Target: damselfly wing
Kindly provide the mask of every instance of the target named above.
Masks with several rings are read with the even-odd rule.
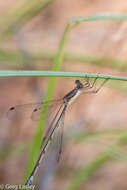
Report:
[[[57,111],[53,113],[55,113],[48,126],[48,128],[44,137],[42,140],[41,146],[40,153],[34,167],[25,184],[28,185],[32,184],[34,177],[39,167],[41,161],[44,156],[48,146],[50,143],[56,130],[56,128],[61,127],[59,126],[63,127],[63,122],[66,110],[67,110],[68,106],[70,106],[73,101],[81,94],[86,93],[96,93],[100,90],[107,80],[107,79],[104,80],[98,88],[96,88],[96,82],[98,77],[96,77],[91,84],[88,78],[87,78],[83,84],[80,80],[76,80],[75,83],[76,85],[74,89],[69,92],[61,99],[57,101],[51,101],[50,104],[51,111],[55,104],[56,106],[57,104]],[[31,109],[29,108],[33,107],[31,112],[27,115],[29,116],[33,119],[37,118],[37,116],[35,118],[35,115],[40,115],[41,114],[41,110],[43,110],[42,113],[43,115],[44,111],[42,107],[42,109],[40,108],[48,103],[41,102],[43,103],[33,104],[27,104],[14,106],[9,109],[7,114],[8,118],[13,119],[11,118],[16,117],[17,112],[18,114],[22,113],[22,111],[26,113],[27,114],[27,109]],[[61,153],[62,141],[62,134],[61,135],[60,149],[58,159],[59,159]]]
[[[39,119],[41,114],[43,114],[45,111],[45,109],[42,109],[47,105],[49,105],[49,110],[51,110],[51,112],[54,108],[63,103],[63,100],[61,99],[57,100],[53,100],[48,102],[47,100],[47,102],[31,103],[18,105],[10,107],[7,113],[7,118],[10,120],[15,120],[17,118],[22,117],[24,120],[29,118],[33,120],[34,121],[35,121]]]

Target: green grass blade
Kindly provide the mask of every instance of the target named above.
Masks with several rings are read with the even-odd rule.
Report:
[[[32,150],[30,156],[30,158],[28,164],[27,174],[25,178],[26,179],[29,175],[31,172],[37,159],[38,154],[40,147],[41,139],[42,139],[44,124],[45,126],[48,110],[48,105],[47,105],[44,107],[45,111],[43,115],[41,115],[37,128],[35,133],[35,137],[33,141]],[[66,27],[61,40],[59,46],[57,55],[54,61],[53,68],[54,71],[56,71],[60,69],[62,62],[64,54],[64,49],[67,38],[69,33],[68,29],[70,28],[68,26]],[[52,96],[54,88],[55,88],[56,78],[54,77],[55,78],[50,78],[49,81],[47,92],[45,97],[45,101],[50,100]]]
[[[127,20],[127,14],[115,13],[106,12],[98,14],[97,14],[90,16],[88,16],[84,17],[86,16],[80,17],[74,17],[70,19],[69,20],[70,23],[80,23],[88,21],[92,21],[107,20]]]
[[[39,77],[37,76],[42,77],[40,76],[47,77],[76,77],[74,78],[78,77],[83,78],[85,77],[90,78],[97,78],[97,77],[101,79],[119,80],[123,81],[127,81],[127,77],[118,76],[112,75],[99,74],[91,73],[73,72],[66,72],[50,71],[19,71],[11,70],[13,71],[9,70],[1,70],[0,73],[0,77],[15,77],[13,76],[18,77],[24,76],[27,77],[25,76],[30,77],[30,76],[34,77],[32,76]],[[54,80],[55,82],[55,79]],[[52,87],[51,88],[52,90]]]

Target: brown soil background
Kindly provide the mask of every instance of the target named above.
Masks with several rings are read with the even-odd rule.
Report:
[[[51,180],[46,187],[40,183],[39,189],[50,190],[60,190],[65,189],[72,179],[74,175],[78,170],[94,160],[99,153],[104,151],[106,147],[116,141],[118,136],[101,136],[85,141],[78,143],[73,140],[73,136],[80,133],[108,130],[126,129],[127,119],[127,86],[126,82],[108,81],[98,94],[89,94],[82,96],[71,106],[67,112],[65,120],[64,139],[65,145],[61,160],[56,169],[56,163],[51,169],[53,175]],[[36,122],[31,121],[30,117],[16,118],[10,121],[7,117],[7,111],[10,106],[32,102],[38,102],[42,100],[47,86],[48,78],[29,78],[25,77],[19,78],[3,78],[0,78],[0,141],[0,183],[17,184],[22,183],[24,174],[26,170],[29,153],[28,145],[30,145],[34,136],[36,126]],[[119,13],[126,13],[127,7],[127,2],[123,0],[119,1],[115,0],[106,1],[102,0],[81,0],[77,1],[57,0],[52,3],[37,16],[28,23],[17,33],[12,38],[1,45],[2,48],[24,52],[29,56],[24,57],[24,67],[21,69],[43,69],[47,70],[51,69],[52,63],[46,60],[32,60],[31,55],[32,51],[39,52],[44,50],[50,52],[57,50],[58,45],[68,19],[72,17],[93,15],[93,14],[106,12]],[[96,21],[83,23],[73,30],[70,36],[66,51],[80,53],[83,55],[89,55],[109,57],[126,60],[127,58],[127,22],[115,21],[103,21],[95,22]],[[127,164],[126,159],[120,158],[120,152],[100,168],[98,168],[91,177],[81,185],[80,190],[127,190]],[[98,65],[94,65],[87,62],[83,63],[70,61],[64,61],[62,67],[61,71],[71,71],[84,72],[99,73],[126,76],[126,69],[122,70],[114,67],[114,68],[103,66],[103,62]],[[63,95],[74,87],[75,78],[58,78],[56,89],[54,95],[54,99],[65,96]],[[8,10],[15,6],[16,1],[6,1],[0,0],[0,9],[1,15],[7,14]],[[0,60],[0,69],[8,68],[8,63]],[[43,179],[47,175],[45,167],[42,169]],[[124,145],[124,151],[126,151],[126,145]],[[12,67],[9,64],[9,69]],[[49,168],[49,165],[44,164]]]

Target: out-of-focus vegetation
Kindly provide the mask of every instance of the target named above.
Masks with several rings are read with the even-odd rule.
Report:
[[[60,1],[46,0],[30,1],[26,0],[19,2],[14,0],[12,1],[1,1],[0,6],[0,43],[0,70],[33,70],[70,71],[109,74],[126,77],[126,34],[127,24],[125,10],[126,5],[125,2],[115,2],[112,0],[109,3],[104,1],[85,1],[81,0],[77,2],[64,0]],[[70,108],[66,114],[65,121],[65,136],[64,140],[65,144],[65,150],[62,154],[61,162],[54,165],[53,159],[54,152],[47,158],[48,162],[44,160],[42,170],[35,180],[38,189],[67,189],[71,190],[82,189],[95,190],[102,189],[118,189],[122,190],[127,188],[126,179],[126,163],[127,159],[126,148],[127,137],[126,122],[126,109],[127,105],[126,90],[126,82],[116,82],[108,81],[108,83],[97,95],[84,95]],[[73,88],[74,84],[74,78],[72,84],[70,79],[50,78],[47,84],[47,79],[39,77],[35,78],[30,77],[14,78],[4,77],[0,79],[1,94],[0,103],[1,126],[0,141],[0,184],[22,184],[24,177],[28,176],[33,167],[37,157],[43,132],[43,127],[46,123],[47,111],[41,117],[40,122],[31,121],[30,117],[23,119],[19,117],[8,120],[7,113],[9,106],[37,101],[48,100],[63,97],[66,92]],[[59,137],[57,137],[58,144],[56,145],[58,150]],[[120,12],[121,14],[113,14],[114,12]],[[105,14],[108,10],[111,14]],[[94,19],[94,23],[89,21]],[[57,87],[55,87],[57,81]],[[72,17],[76,18],[70,19]]]

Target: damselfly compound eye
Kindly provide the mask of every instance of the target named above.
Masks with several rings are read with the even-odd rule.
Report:
[[[80,82],[80,80],[75,80],[75,84],[81,83]]]
[[[79,81],[81,80],[76,80],[75,82],[77,85],[78,90],[79,89],[83,88],[83,84]]]

